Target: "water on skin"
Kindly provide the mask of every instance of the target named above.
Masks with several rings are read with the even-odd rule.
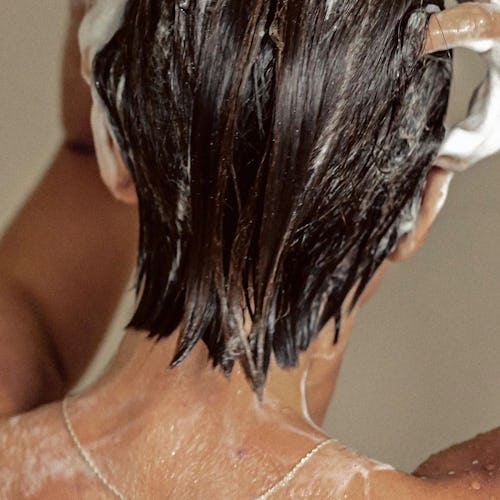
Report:
[[[121,24],[126,0],[113,2],[98,0],[92,8],[83,23],[80,32],[80,43],[83,51],[87,50],[90,63],[98,51],[109,41]],[[55,460],[47,455],[47,441],[38,445],[40,449],[34,451],[34,455],[45,459],[27,459],[24,465],[29,471],[32,482],[26,486],[26,493],[31,494],[38,489],[48,475],[70,474],[79,469],[79,463],[73,464],[63,460]],[[359,458],[355,461],[347,460],[344,465],[339,464],[335,472],[337,488],[335,493],[339,495],[343,494],[355,476],[361,475],[364,481],[365,497],[370,498],[370,474],[377,470],[394,470],[386,465]],[[100,158],[100,163],[113,166],[115,160],[112,148],[113,137],[98,98],[94,94],[93,128],[98,143],[97,147]],[[311,418],[307,403],[307,383],[308,371],[306,368],[301,381],[301,392],[302,412],[304,417],[311,426],[318,430]],[[442,153],[462,158],[467,155],[457,153],[453,145],[459,141],[450,139],[443,147]],[[468,130],[469,148],[478,141],[478,137],[485,134],[484,129]],[[493,93],[492,104],[487,110],[500,109],[500,92]],[[486,117],[483,95],[479,108],[483,114],[481,116]],[[49,443],[48,449],[60,449],[58,443],[54,441]],[[482,487],[479,482],[474,482],[470,485],[473,490],[478,490]],[[6,472],[3,476],[3,488],[10,483]],[[122,89],[124,84],[124,80],[119,82]],[[443,201],[447,194],[443,193]],[[32,431],[37,432],[35,427]],[[498,124],[498,116],[494,114],[497,119]]]
[[[475,481],[470,484],[472,485],[470,485],[473,490],[477,491],[481,489],[481,484],[477,481]]]
[[[337,487],[334,493],[337,495],[343,495],[346,490],[356,476],[361,476],[363,480],[364,496],[367,500],[370,498],[370,476],[373,472],[386,471],[395,471],[392,466],[373,460],[358,457],[352,462],[346,463],[345,468],[336,464],[336,475],[335,473]],[[310,415],[307,400],[307,380],[309,371],[307,367],[303,373],[301,380],[301,403],[303,418],[315,429],[321,431],[320,427],[316,425]],[[330,360],[336,357],[336,352],[334,354],[316,357]],[[329,474],[331,478],[331,472]]]
[[[48,483],[57,482],[72,482],[77,476],[90,478],[91,474],[79,457],[77,453],[67,453],[68,445],[68,439],[65,433],[58,428],[57,432],[53,432],[44,420],[35,415],[31,415],[27,417],[14,417],[7,421],[5,428],[0,434],[0,448],[8,450],[8,454],[0,464],[0,498],[14,498],[20,494],[22,498],[35,498],[45,491]],[[28,447],[30,452],[26,453]]]
[[[333,463],[325,457],[327,451],[322,451],[323,457],[316,460],[312,459],[310,467],[306,467],[294,477],[290,483],[283,488],[289,498],[319,498],[320,491],[329,491],[329,498],[341,498],[348,493],[354,482],[362,481],[363,498],[369,500],[371,496],[371,477],[373,473],[380,471],[394,471],[392,467],[377,462],[360,456],[351,450],[343,447],[335,442],[324,448],[332,447],[335,451],[335,458]]]

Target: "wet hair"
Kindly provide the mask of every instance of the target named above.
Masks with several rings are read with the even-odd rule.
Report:
[[[138,192],[140,219],[140,241],[137,285],[138,305],[130,326],[147,330],[154,339],[169,336],[180,324],[181,332],[172,366],[177,366],[201,339],[207,346],[211,360],[228,375],[238,360],[257,391],[262,389],[272,354],[282,367],[291,367],[330,318],[336,318],[332,341],[338,338],[342,304],[354,287],[353,305],[378,267],[416,220],[425,179],[442,138],[450,81],[449,54],[423,56],[423,48],[431,6],[420,0],[134,0],[127,3],[123,25],[94,60],[93,71],[96,88]]]

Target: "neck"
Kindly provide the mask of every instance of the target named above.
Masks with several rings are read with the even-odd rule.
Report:
[[[312,343],[307,352],[302,354],[298,367],[284,370],[272,362],[269,371],[263,402],[259,402],[250,387],[243,371],[237,362],[230,377],[225,377],[219,368],[213,368],[208,359],[208,353],[204,345],[200,342],[181,365],[174,369],[167,368],[176,348],[178,332],[158,342],[147,339],[146,334],[142,332],[128,331],[107,373],[89,391],[89,396],[103,404],[108,400],[116,410],[122,405],[128,412],[131,407],[160,411],[178,412],[183,408],[198,408],[237,407],[257,413],[269,410],[285,412],[308,426],[317,427],[321,424],[333,391],[342,356],[350,329],[352,320],[348,318],[344,323],[338,345],[332,346],[333,322],[329,323]]]
[[[207,350],[200,342],[180,366],[174,369],[168,367],[174,355],[178,333],[177,331],[170,337],[157,342],[148,338],[145,332],[128,331],[108,371],[89,391],[102,400],[110,398],[128,401],[127,407],[133,399],[135,404],[139,403],[160,408],[173,408],[177,411],[184,406],[194,407],[213,406],[216,402],[228,400],[233,396],[243,396],[249,402],[254,400],[253,395],[244,378],[243,372],[239,366],[235,365],[234,373],[227,379],[218,368],[213,368],[208,359]]]
[[[225,377],[219,369],[214,369],[208,361],[206,348],[200,342],[179,367],[169,370],[168,365],[173,356],[177,339],[175,335],[158,343],[148,340],[142,332],[128,332],[109,370],[93,387],[69,402],[69,419],[84,450],[92,450],[92,460],[101,465],[104,476],[120,486],[122,491],[140,490],[144,484],[164,485],[166,465],[170,474],[178,479],[194,472],[190,464],[205,464],[207,475],[238,471],[242,474],[249,470],[258,471],[256,482],[267,482],[267,472],[272,468],[281,471],[289,469],[298,456],[302,456],[325,438],[325,434],[316,426],[330,397],[349,326],[346,320],[343,330],[343,341],[333,348],[333,324],[328,325],[303,355],[297,368],[283,370],[271,364],[262,403],[253,392],[242,369],[236,363],[231,377]],[[149,469],[136,475],[130,473],[143,458]],[[127,454],[119,443],[127,443]],[[113,464],[113,468],[106,467],[106,463]]]

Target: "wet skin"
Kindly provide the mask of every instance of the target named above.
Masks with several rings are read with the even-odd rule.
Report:
[[[284,371],[272,365],[262,404],[256,399],[238,366],[229,380],[208,365],[206,349],[201,345],[174,372],[165,368],[174,351],[175,337],[156,345],[146,340],[144,334],[129,331],[110,369],[95,385],[69,402],[69,416],[85,449],[89,451],[107,478],[129,498],[253,498],[280,479],[298,460],[326,436],[319,428],[332,392],[357,308],[344,322],[339,345],[332,347],[333,324],[328,324],[294,370]],[[303,497],[318,498],[429,499],[500,498],[500,430],[496,430],[432,457],[416,471],[430,479],[419,479],[393,470],[333,442],[317,454],[275,498]],[[0,498],[112,498],[79,456],[64,427],[59,400],[20,416],[0,421]],[[14,225],[3,247],[4,256],[15,256],[13,241],[40,248],[33,240],[26,242],[23,236],[33,213],[54,203],[56,191],[69,183],[63,167],[86,164],[88,176],[73,182],[74,190],[85,193],[79,210],[85,210],[84,201],[103,198],[102,209],[109,217],[108,224],[120,223],[108,244],[118,252],[119,263],[107,277],[110,293],[105,306],[95,305],[104,319],[113,308],[133,261],[134,236],[126,241],[118,237],[135,221],[135,210],[112,203],[97,184],[95,158],[74,146],[88,145],[89,129],[67,112],[65,120],[68,139],[48,179]],[[11,414],[57,398],[79,373],[94,345],[105,319],[89,331],[93,333],[85,346],[85,331],[62,316],[48,339],[35,316],[27,331],[40,330],[40,349],[33,356],[32,374],[27,380],[35,380],[40,360],[54,359],[54,348],[67,370],[48,369],[55,363],[45,362],[46,383],[31,394],[29,381],[18,391],[6,390],[0,393],[16,395],[5,398],[4,415]],[[437,170],[429,184],[417,232],[400,245],[393,259],[408,258],[418,246],[436,215],[446,177]],[[4,334],[16,339],[18,324],[14,320],[2,327]],[[360,306],[374,291],[383,273],[383,267],[363,296]],[[6,297],[15,297],[20,318],[24,302],[7,287]],[[16,362],[11,365],[21,373],[32,365]],[[76,336],[83,344],[76,350],[69,347]],[[90,291],[79,299],[86,304],[92,299]],[[22,357],[24,347],[12,352]],[[96,249],[94,258],[106,258]],[[81,117],[89,112],[84,103]],[[17,264],[21,277],[25,268]],[[103,285],[96,276],[94,285]],[[19,403],[17,394],[26,394]],[[92,260],[85,261],[90,271]]]
[[[229,379],[207,365],[207,351],[200,344],[182,366],[174,370],[167,370],[165,361],[174,353],[175,338],[153,345],[138,333],[130,331],[108,373],[90,389],[69,401],[69,415],[78,437],[109,480],[129,498],[224,498],[253,498],[280,479],[299,459],[326,436],[311,423],[303,411],[299,381],[306,367],[312,367],[306,395],[310,414],[319,416],[330,395],[325,385],[334,381],[352,322],[351,316],[342,332],[342,342],[336,347],[331,347],[332,324],[326,329],[302,357],[300,368],[286,372],[273,367],[262,403],[258,402],[239,368]],[[433,479],[416,479],[361,456],[337,443],[329,444],[305,466],[289,485],[277,494],[276,498],[302,497],[321,498],[395,498],[449,499],[471,498],[471,492],[485,499],[499,492],[500,438],[498,430],[433,457],[420,467],[418,473]],[[0,428],[0,498],[67,498],[70,494],[79,498],[106,498],[106,491],[79,456],[62,423],[60,403],[54,403],[22,416],[5,421]]]

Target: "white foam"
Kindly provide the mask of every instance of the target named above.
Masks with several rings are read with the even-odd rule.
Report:
[[[453,178],[453,174],[449,174],[446,180],[441,186],[439,194],[436,203],[435,209],[436,213],[440,213],[446,202],[448,195],[451,182]]]
[[[121,75],[117,88],[116,95],[116,103],[117,109],[120,109],[121,107],[123,96],[125,86],[126,78],[125,80],[125,75]]]
[[[0,467],[0,498],[4,499],[13,498],[13,494],[14,488],[18,479],[18,473],[6,467]]]
[[[301,379],[300,389],[301,393],[301,408],[303,416],[308,423],[310,425],[316,430],[323,432],[320,426],[315,423],[310,414],[307,399],[307,382],[309,370],[309,367],[306,367],[303,372]]]
[[[329,20],[330,17],[332,12],[334,1],[335,0],[326,0],[326,20]]]
[[[96,152],[98,162],[104,175],[112,179],[117,179],[120,166],[113,149],[113,143],[117,150],[115,137],[109,124],[108,117],[103,104],[96,91],[91,72],[92,65],[96,54],[108,43],[123,23],[123,18],[127,0],[96,0],[87,12],[82,21],[79,31],[79,44],[82,57],[88,66],[83,68],[82,75],[90,86],[93,102],[91,114],[91,124]],[[124,75],[119,80],[116,96],[117,106],[121,103],[125,82]]]
[[[72,482],[77,475],[91,478],[92,474],[81,460],[77,452],[73,449],[68,453],[68,438],[65,432],[61,430],[54,432],[40,419],[31,416],[28,421],[25,417],[20,417],[13,422],[14,418],[8,422],[9,430],[0,434],[0,444],[3,448],[7,446],[7,457],[11,457],[11,459],[0,462],[0,498],[29,498],[38,497],[47,490],[48,485],[58,481]]]
[[[10,427],[15,427],[20,423],[21,417],[19,416],[15,416],[8,419],[7,424]]]
[[[126,5],[128,0],[96,0],[92,7],[88,11],[84,17],[80,26],[79,33],[79,42],[81,54],[88,51],[89,62],[91,67],[95,56],[111,39],[121,26]]]
[[[465,40],[458,45],[480,54],[484,59],[488,67],[488,75],[476,92],[470,106],[469,114],[466,119],[448,132],[440,150],[435,164],[456,172],[465,170],[474,164],[500,151],[500,39],[496,38],[478,40]],[[500,0],[492,0],[491,4],[481,7],[490,11],[499,11]]]

